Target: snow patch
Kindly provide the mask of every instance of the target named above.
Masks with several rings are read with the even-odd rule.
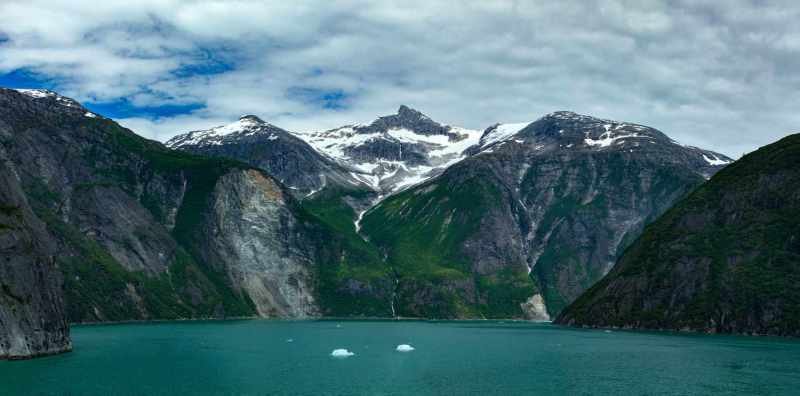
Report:
[[[710,154],[712,158],[711,158],[705,155],[707,154],[702,154],[703,158],[709,165],[714,166],[718,166],[730,164],[733,161],[727,161],[719,158],[712,154]]]
[[[407,129],[389,129],[387,134],[400,142],[407,143],[426,143],[439,145],[443,146],[448,144],[449,140],[448,136],[444,135],[425,135],[419,134]]]
[[[519,123],[499,124],[494,127],[485,135],[480,140],[480,147],[486,147],[495,143],[506,140],[510,138],[529,125],[530,125],[530,121],[525,123]]]
[[[45,98],[56,98],[57,103],[65,107],[76,108],[80,108],[80,104],[72,99],[62,96],[54,92],[44,89],[16,89],[16,91],[20,93],[36,99]]]
[[[611,132],[607,131],[600,135],[598,139],[585,138],[584,141],[586,145],[593,146],[597,146],[601,148],[608,147],[615,143],[617,141],[621,139],[632,138],[643,138],[652,139],[652,137],[648,136],[639,135],[638,133],[626,134],[615,135]]]
[[[56,96],[56,94],[50,91],[39,89],[16,89],[17,92],[21,93],[34,98],[42,98]]]

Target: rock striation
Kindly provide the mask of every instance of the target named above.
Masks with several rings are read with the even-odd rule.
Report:
[[[54,243],[41,222],[32,211],[20,186],[15,165],[9,161],[5,149],[0,146],[0,359],[21,359],[70,351],[71,345],[62,294],[62,280],[54,255]]]

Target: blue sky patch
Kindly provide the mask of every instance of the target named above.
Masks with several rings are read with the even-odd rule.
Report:
[[[334,110],[340,110],[348,107],[348,103],[349,95],[342,90],[326,90],[314,88],[302,87],[293,87],[288,90],[288,98],[296,100],[325,109]]]
[[[23,70],[15,70],[9,73],[0,74],[0,87],[9,88],[21,88],[44,89],[49,89],[53,90],[54,85],[51,80],[46,79],[36,74]]]
[[[116,101],[92,103],[93,102],[83,103],[85,107],[94,112],[110,118],[121,118],[142,117],[152,119],[190,113],[204,107],[202,104],[167,105],[157,106],[135,106],[125,99],[121,99]]]

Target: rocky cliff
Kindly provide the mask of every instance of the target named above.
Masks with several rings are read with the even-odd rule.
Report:
[[[72,350],[62,296],[62,279],[57,267],[53,241],[41,222],[32,211],[20,186],[15,165],[9,161],[3,143],[0,147],[0,359],[20,359]]]
[[[682,330],[800,336],[800,190],[800,135],[793,135],[745,156],[723,170],[647,228],[644,233],[625,253],[611,272],[564,311],[558,319],[559,323],[578,326]]]
[[[68,320],[75,322],[158,318],[217,317],[250,315],[302,317],[319,313],[312,285],[317,254],[311,243],[305,244],[296,236],[305,225],[296,219],[303,214],[280,184],[270,176],[233,161],[205,158],[170,150],[159,143],[142,138],[99,115],[91,113],[76,102],[49,91],[19,91],[1,89],[0,94],[0,132],[11,163],[15,164],[23,189],[34,210],[54,237],[58,263],[64,277]]]

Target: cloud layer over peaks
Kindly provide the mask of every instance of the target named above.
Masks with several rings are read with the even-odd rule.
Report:
[[[203,129],[234,120],[241,114],[256,114],[272,123],[293,130],[326,129],[353,122],[367,122],[406,103],[440,121],[477,129],[499,122],[529,121],[557,109],[652,125],[682,142],[737,156],[799,129],[800,89],[800,7],[793,2],[739,1],[634,1],[605,0],[565,2],[503,1],[408,1],[400,3],[356,1],[145,1],[7,0],[0,4],[0,77],[5,85],[31,85],[31,81],[75,98],[147,136],[161,140],[189,129]]]

